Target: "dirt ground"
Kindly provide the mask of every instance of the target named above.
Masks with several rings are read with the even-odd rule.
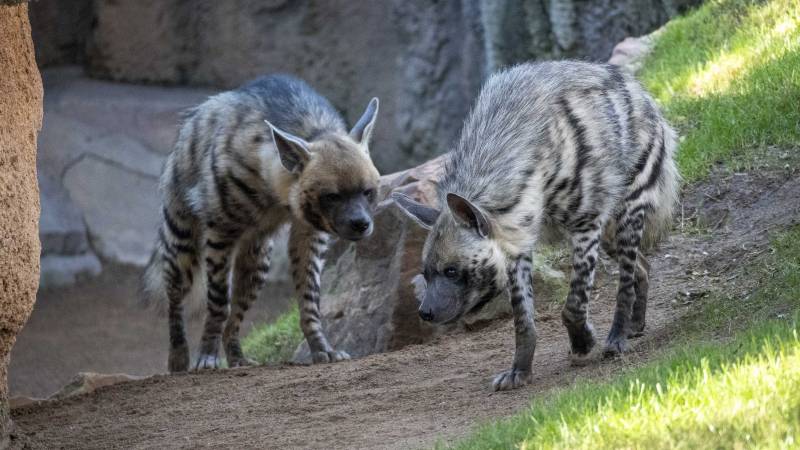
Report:
[[[137,298],[140,270],[119,266],[105,266],[102,274],[97,278],[66,289],[52,289],[39,292],[32,316],[21,333],[12,352],[9,373],[9,389],[11,396],[46,397],[65,385],[77,372],[123,373],[134,375],[150,375],[166,372],[168,333],[166,318],[158,316],[155,311],[141,308]],[[251,311],[246,315],[242,332],[247,333],[254,323],[267,322],[286,309],[290,300],[289,287],[269,285]],[[190,342],[198,342],[202,327],[202,316],[188,319]]]
[[[534,382],[528,388],[495,394],[490,387],[491,376],[509,366],[514,348],[511,321],[492,324],[484,329],[445,336],[434,342],[333,365],[263,367],[155,377],[103,388],[86,396],[15,409],[12,413],[18,427],[17,443],[50,448],[184,448],[209,447],[416,448],[462,437],[477,424],[512,414],[528,406],[530,399],[555,388],[567,386],[579,379],[606,377],[647,361],[680,331],[679,317],[716,289],[743,296],[752,284],[742,265],[768,251],[769,232],[800,222],[800,182],[797,171],[762,174],[718,174],[712,181],[686,191],[677,231],[652,257],[651,288],[646,336],[632,341],[633,352],[614,360],[597,359],[582,368],[568,365],[568,339],[560,322],[558,304],[537,303],[538,346],[534,363]],[[600,340],[607,334],[613,309],[614,285],[613,265],[600,266],[596,290],[590,309]]]

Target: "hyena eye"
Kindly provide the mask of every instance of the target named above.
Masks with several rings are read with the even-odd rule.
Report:
[[[337,193],[325,193],[327,194],[323,194],[321,198],[324,203],[330,203],[339,201],[342,197]]]
[[[372,201],[374,198],[375,194],[375,190],[373,189],[366,189],[363,193],[364,196],[370,201]]]
[[[444,269],[443,273],[444,273],[445,277],[452,279],[457,278],[458,274],[458,270],[454,267],[451,266]]]

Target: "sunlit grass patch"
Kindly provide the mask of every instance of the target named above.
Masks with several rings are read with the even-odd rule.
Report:
[[[246,356],[260,363],[277,362],[284,362],[291,359],[294,352],[304,338],[299,326],[299,310],[295,303],[290,310],[282,314],[273,322],[255,326],[242,342],[242,349]]]
[[[757,289],[747,299],[733,298],[716,299],[687,320],[677,344],[653,362],[640,368],[625,370],[612,380],[602,382],[580,381],[575,385],[534,400],[530,409],[509,419],[484,426],[455,447],[467,449],[502,448],[593,448],[687,448],[800,448],[800,352],[799,325],[800,311],[800,227],[796,227],[773,240],[772,252],[747,268],[761,278]],[[697,337],[708,331],[709,326],[720,325],[732,320],[737,322],[733,337],[724,343],[698,341]]]
[[[678,156],[679,165],[686,179],[692,181],[704,176],[715,162],[722,161],[734,168],[749,168],[768,145],[800,150],[800,56],[800,0],[709,0],[700,8],[684,17],[671,21],[657,38],[654,51],[646,61],[640,77],[665,110],[668,117],[678,128],[683,138]]]

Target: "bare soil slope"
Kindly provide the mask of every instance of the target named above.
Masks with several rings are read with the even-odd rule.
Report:
[[[490,388],[491,376],[511,364],[513,337],[511,321],[489,325],[485,329],[446,336],[433,343],[334,365],[265,367],[157,377],[108,387],[86,396],[13,410],[18,427],[17,442],[33,446],[76,448],[192,448],[200,446],[231,447],[404,448],[427,446],[438,440],[462,437],[470,428],[483,421],[512,414],[528,405],[530,397],[574,382],[578,378],[602,378],[646,361],[680,330],[679,317],[707,294],[718,289],[733,293],[745,292],[752,285],[741,265],[768,249],[768,231],[800,222],[800,182],[796,173],[782,172],[763,175],[747,174],[717,175],[713,182],[691,188],[685,195],[682,226],[699,221],[712,229],[710,233],[676,233],[652,258],[651,295],[646,336],[633,341],[633,351],[619,360],[597,360],[585,367],[569,367],[568,340],[560,321],[558,304],[537,304],[539,343],[534,363],[535,379],[531,386],[511,392],[493,393]],[[610,327],[615,285],[612,265],[601,266],[596,294],[590,309],[601,340]]]

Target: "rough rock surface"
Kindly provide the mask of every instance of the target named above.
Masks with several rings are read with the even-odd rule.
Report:
[[[354,121],[372,95],[383,99],[374,145],[376,164],[384,172],[412,167],[446,151],[456,136],[462,120],[486,75],[500,68],[527,60],[571,57],[607,60],[614,45],[625,37],[644,34],[660,26],[673,15],[700,0],[452,0],[440,3],[423,0],[396,0],[377,2],[354,2],[346,0],[316,0],[293,2],[285,0],[222,2],[204,0],[188,3],[177,0],[99,1],[90,9],[93,26],[89,27],[72,15],[54,16],[45,2],[36,5],[35,25],[41,24],[43,40],[38,52],[42,55],[53,55],[53,42],[61,43],[64,55],[47,56],[46,62],[62,60],[84,61],[93,76],[125,81],[231,87],[266,72],[289,72],[307,79]],[[85,41],[85,55],[73,56],[70,51]],[[69,40],[58,30],[73,30]]]
[[[179,111],[204,99],[212,91],[193,89],[171,89],[122,85],[86,79],[77,66],[46,70],[42,76],[47,94],[44,106],[44,124],[39,136],[38,175],[41,188],[42,214],[40,228],[42,247],[42,263],[41,286],[46,288],[74,283],[84,277],[97,275],[102,268],[100,258],[117,263],[141,265],[145,263],[155,237],[155,220],[158,209],[156,189],[163,159],[170,149],[177,129]]]
[[[27,13],[27,4],[10,5],[0,4],[0,109],[0,447],[5,448],[11,424],[8,407],[7,374],[8,357],[17,334],[28,319],[35,300],[38,282],[40,245],[38,235],[39,200],[36,179],[36,134],[41,126],[42,114],[42,84],[36,64]]]
[[[482,80],[482,48],[477,8],[471,1],[430,2],[426,0],[367,2],[339,0],[293,2],[284,0],[224,2],[205,0],[189,3],[176,0],[96,2],[96,25],[89,41],[87,60],[91,75],[119,80],[232,87],[263,73],[286,72],[301,76],[332,100],[351,122],[357,119],[372,96],[381,97],[381,112],[374,138],[374,156],[379,167],[384,170],[415,165],[442,151],[442,146],[452,140]]]

